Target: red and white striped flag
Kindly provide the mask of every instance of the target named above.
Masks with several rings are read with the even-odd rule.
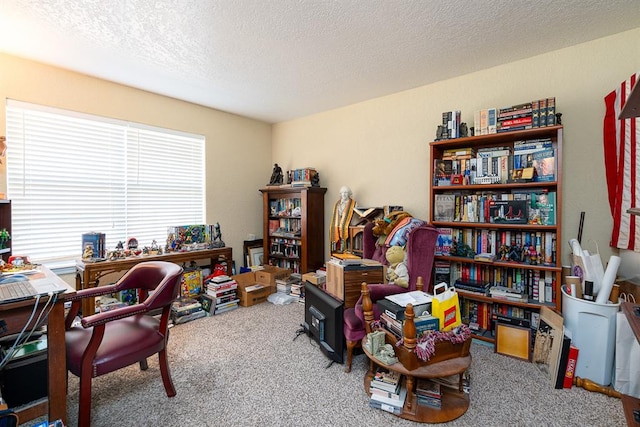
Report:
[[[626,210],[633,207],[640,208],[640,191],[637,180],[640,175],[638,169],[640,165],[640,149],[637,145],[640,141],[640,118],[635,118],[619,120],[618,117],[635,83],[640,77],[640,73],[636,73],[604,98],[606,110],[604,119],[603,134],[605,170],[609,203],[613,221],[613,228],[610,246],[630,250],[640,249],[640,234],[636,231],[640,224],[640,216],[629,215]]]

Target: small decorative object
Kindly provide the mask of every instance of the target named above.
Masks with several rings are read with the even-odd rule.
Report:
[[[461,122],[459,126],[459,136],[462,137],[460,138],[469,136],[467,124],[465,122]]]
[[[10,234],[9,233],[6,229],[7,228],[3,228],[0,232],[0,249],[2,249],[6,248],[7,243],[11,238]]]
[[[279,185],[283,184],[283,172],[281,167],[276,163],[275,162],[271,178],[269,184],[270,185]]]
[[[138,241],[136,238],[132,237],[133,238],[129,238],[127,242],[127,248],[131,250],[134,250],[138,248]]]
[[[225,243],[222,239],[221,229],[220,225],[217,221],[214,227],[214,236],[210,246],[213,248],[218,248],[225,247]]]
[[[380,330],[376,330],[368,334],[368,338],[366,344],[367,350],[373,354],[377,354],[380,350],[386,343],[385,339],[386,335],[384,331]]]
[[[443,125],[438,125],[437,127],[436,136],[436,140],[440,140],[443,139],[445,128]]]
[[[556,113],[556,123],[557,125],[561,125],[562,123],[561,121],[562,113]]]
[[[469,128],[470,132],[470,136],[475,136],[475,126],[474,128],[473,126]]]

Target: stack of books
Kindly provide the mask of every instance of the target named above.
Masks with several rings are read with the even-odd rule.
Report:
[[[237,281],[226,275],[214,276],[206,282],[206,294],[214,298],[216,303],[210,313],[211,314],[215,315],[232,310],[238,307],[239,300],[237,297]]]
[[[301,284],[302,280],[301,279],[301,275],[295,273],[286,278],[276,278],[275,281],[276,287],[276,291],[281,293],[290,294],[291,292],[292,285],[297,284]]]
[[[378,367],[371,381],[369,389],[371,394],[369,405],[374,408],[381,409],[396,414],[400,414],[404,405],[407,390],[404,384],[402,375],[397,372],[391,371],[381,367]]]
[[[431,380],[441,385],[441,392],[445,392],[444,391],[443,387],[450,390],[457,392],[459,391],[459,380],[460,382],[459,374],[455,374],[450,376],[444,377],[432,378]],[[469,369],[463,373],[462,386],[463,392],[468,394],[470,391],[470,378]]]
[[[298,302],[304,304],[305,300],[304,290],[305,286],[303,282],[301,281],[302,282],[298,283],[291,284],[290,293],[290,295],[297,298]]]
[[[171,318],[174,324],[179,324],[188,322],[205,316],[206,312],[204,311],[200,302],[192,298],[180,298],[172,303],[171,312]]]
[[[417,404],[439,409],[441,408],[441,401],[442,395],[441,388],[441,384],[430,379],[422,378],[417,378],[416,390]]]

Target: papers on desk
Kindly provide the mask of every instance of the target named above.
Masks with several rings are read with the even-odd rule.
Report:
[[[391,295],[384,297],[387,299],[402,307],[406,307],[410,302],[414,307],[421,304],[427,304],[432,302],[432,297],[433,296],[421,291],[412,291],[409,292]]]

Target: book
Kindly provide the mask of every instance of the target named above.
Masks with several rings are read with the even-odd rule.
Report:
[[[402,413],[403,409],[402,407],[399,407],[391,405],[386,404],[370,398],[369,402],[369,406],[373,408],[380,409],[393,414],[398,415]]]
[[[400,390],[401,373],[394,371],[378,366],[370,383],[370,387],[373,387],[392,392],[396,393]]]
[[[441,261],[436,260],[434,264],[434,283],[439,283],[443,282],[449,284],[451,283],[451,266],[449,262]]]
[[[570,345],[569,350],[565,372],[563,384],[563,388],[572,388],[574,380],[575,374],[575,370],[577,365],[577,361],[579,354],[579,350],[575,345]]]
[[[528,224],[547,225],[556,225],[556,192],[552,191],[551,192],[533,193],[529,194],[531,199],[529,211],[529,217]]]
[[[453,229],[446,227],[437,227],[438,234],[436,244],[435,255],[450,255],[451,249],[453,245]]]
[[[561,389],[563,388],[567,365],[568,361],[568,357],[571,344],[571,339],[565,335],[563,335],[562,344],[560,351],[559,359],[558,363],[555,384],[555,389]]]
[[[534,181],[545,182],[554,181],[556,176],[555,151],[552,147],[547,149],[533,153],[533,166],[536,172],[534,179]]]
[[[436,194],[434,197],[434,221],[451,222],[454,220],[455,206],[455,194]]]

